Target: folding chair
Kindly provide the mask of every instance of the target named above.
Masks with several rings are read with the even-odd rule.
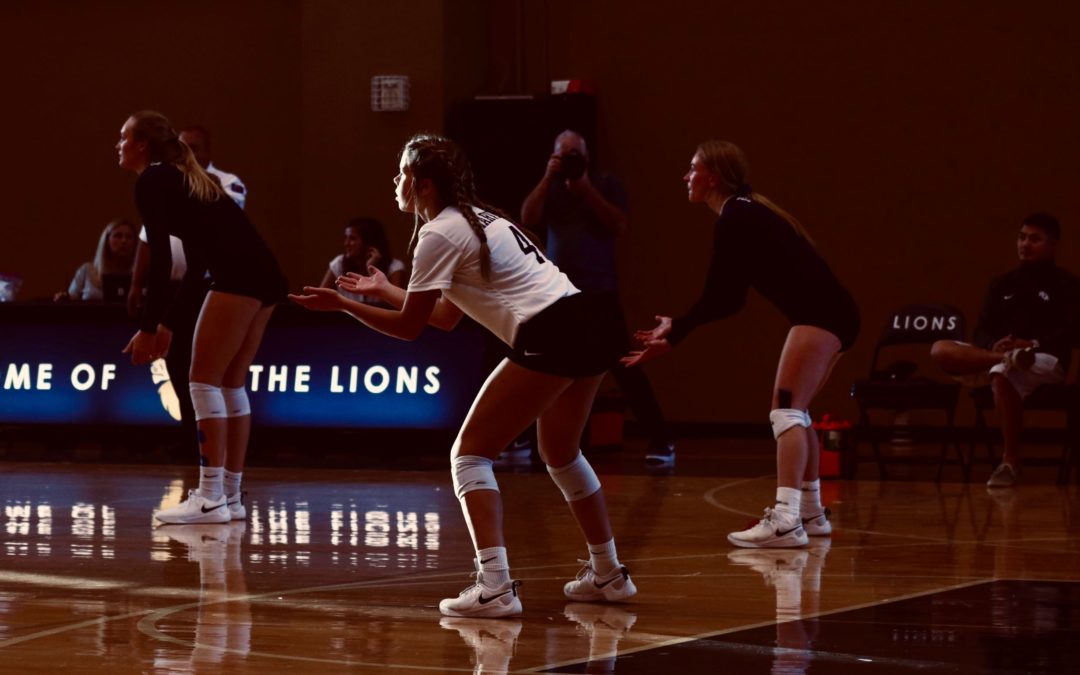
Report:
[[[844,476],[852,478],[860,460],[859,449],[862,442],[870,441],[873,451],[872,458],[877,462],[881,478],[886,478],[886,460],[881,451],[881,437],[884,431],[896,432],[895,424],[872,424],[870,412],[876,410],[898,411],[921,410],[938,410],[945,414],[946,424],[942,429],[942,445],[936,478],[940,481],[950,445],[956,452],[956,460],[966,481],[968,477],[968,463],[955,439],[955,414],[961,385],[956,382],[944,382],[919,374],[917,364],[907,361],[896,362],[882,369],[883,356],[901,346],[926,345],[926,361],[929,357],[929,346],[935,341],[945,339],[960,340],[964,339],[965,325],[963,314],[952,306],[912,304],[906,306],[891,314],[875,347],[867,378],[856,380],[850,391],[859,408],[859,419],[855,429],[855,444],[845,462]],[[901,461],[894,457],[890,461]]]

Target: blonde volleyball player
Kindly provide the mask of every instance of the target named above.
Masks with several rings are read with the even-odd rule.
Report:
[[[791,324],[778,364],[769,419],[777,446],[778,483],[775,506],[765,509],[764,517],[750,528],[727,535],[733,545],[748,548],[804,546],[810,535],[829,535],[832,526],[821,503],[819,485],[819,449],[807,407],[826,381],[841,353],[851,347],[859,330],[859,311],[850,294],[837,280],[796,219],[753,190],[746,181],[747,163],[741,149],[727,141],[709,140],[699,146],[684,177],[690,202],[703,203],[716,213],[713,254],[703,295],[685,316],[675,319],[658,315],[656,328],[635,334],[645,348],[623,359],[625,365],[637,365],[667,352],[698,325],[734,314],[742,307],[751,286],[782,312]]]
[[[117,147],[120,166],[139,174],[135,187],[136,204],[145,224],[150,252],[147,293],[139,330],[124,349],[136,364],[145,364],[167,355],[172,338],[172,328],[178,316],[193,315],[201,302],[192,348],[190,390],[199,435],[200,483],[181,504],[154,513],[161,523],[220,523],[247,518],[240,487],[250,430],[250,408],[245,388],[247,374],[275,304],[285,297],[287,285],[270,250],[240,208],[205,171],[165,117],[154,111],[136,112],[124,122]],[[188,268],[180,289],[170,303],[169,281],[172,264],[170,234],[183,242]],[[207,271],[213,281],[204,301],[200,286]]]

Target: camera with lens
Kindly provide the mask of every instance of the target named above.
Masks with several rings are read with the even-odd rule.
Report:
[[[581,178],[584,174],[586,169],[587,163],[585,156],[578,152],[572,150],[560,156],[560,168],[558,174],[558,178],[564,180],[576,180]]]

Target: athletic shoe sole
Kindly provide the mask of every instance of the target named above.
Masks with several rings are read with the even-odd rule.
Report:
[[[601,588],[592,593],[574,593],[569,591],[564,588],[564,594],[568,599],[579,602],[624,602],[636,594],[637,590],[636,587],[631,580],[627,579],[623,585],[617,589],[612,585]]]
[[[500,604],[496,605],[477,606],[470,610],[456,610],[445,607],[440,603],[440,613],[445,616],[467,618],[502,618],[520,616],[523,610],[519,599],[515,598],[513,602],[505,605]]]
[[[155,514],[155,518],[163,524],[221,524],[230,522],[231,518],[227,509],[216,509],[215,511],[195,517],[187,517],[183,518],[167,516],[163,518],[159,515]]]
[[[741,548],[796,548],[805,546],[809,543],[809,539],[804,531],[800,533],[792,533],[779,537],[775,537],[761,541],[748,541],[735,538],[733,534],[729,534],[727,538],[730,543]]]

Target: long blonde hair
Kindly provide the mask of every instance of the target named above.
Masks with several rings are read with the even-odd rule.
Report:
[[[148,142],[149,162],[165,162],[173,164],[183,173],[190,195],[203,202],[214,202],[226,195],[218,180],[208,174],[196,160],[192,151],[181,139],[165,116],[155,111],[143,110],[130,115],[134,123],[132,129],[133,139]]]
[[[802,225],[795,217],[763,195],[753,191],[747,181],[748,163],[742,150],[735,144],[725,140],[710,139],[699,144],[697,151],[705,167],[722,181],[726,194],[746,196],[768,208],[789,223],[799,234],[813,245],[813,240]]]
[[[112,221],[105,227],[100,236],[95,255],[91,266],[90,275],[93,285],[100,286],[103,274],[122,274],[131,273],[134,260],[134,246],[132,258],[127,261],[121,261],[116,258],[111,249],[109,241],[112,233],[119,227],[126,227],[131,230],[133,237],[137,234],[134,225],[125,219],[120,218]]]

